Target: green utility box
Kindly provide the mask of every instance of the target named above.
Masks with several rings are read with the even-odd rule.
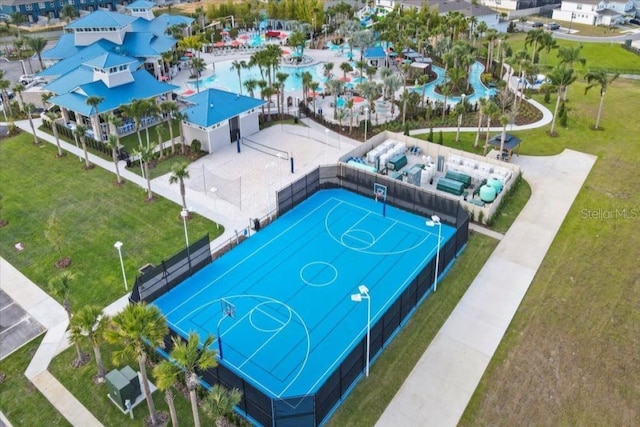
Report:
[[[137,373],[130,367],[127,366],[119,370],[115,369],[108,373],[105,377],[108,392],[108,396],[125,412],[127,409],[126,401],[129,400],[132,405],[141,393],[141,388]]]

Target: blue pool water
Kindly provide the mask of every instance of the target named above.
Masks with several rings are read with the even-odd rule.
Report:
[[[485,67],[481,63],[477,62],[471,66],[470,83],[474,90],[473,94],[466,97],[467,102],[472,104],[476,102],[480,99],[495,95],[498,90],[491,88],[487,88],[481,81],[480,77]],[[436,93],[434,89],[445,81],[445,70],[437,66],[433,66],[432,69],[438,76],[436,80],[425,85],[424,97],[432,102],[433,100],[444,102],[444,96]],[[447,97],[447,103],[453,105],[461,102],[461,97]],[[416,86],[413,90],[422,96],[423,86]]]
[[[213,88],[220,89],[236,93],[240,92],[240,85],[237,72],[231,69],[231,61],[222,61],[215,64],[216,71],[215,75],[204,78],[199,81],[200,88]],[[326,81],[323,72],[323,62],[315,65],[295,67],[281,66],[278,72],[283,72],[290,75],[285,82],[285,91],[301,90],[302,86],[301,74],[306,71],[311,72],[314,81],[322,83]],[[253,79],[258,81],[267,79],[266,73],[263,78],[258,67],[241,70],[241,76],[242,80]],[[191,88],[197,87],[195,81],[188,83]],[[246,89],[243,87],[241,92],[246,93]],[[260,93],[258,89],[255,93]],[[275,76],[272,77],[275,82]]]

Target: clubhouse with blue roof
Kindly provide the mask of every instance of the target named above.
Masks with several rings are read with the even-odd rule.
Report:
[[[119,109],[135,100],[149,99],[157,103],[176,99],[179,87],[166,83],[168,70],[161,55],[166,52],[174,52],[178,41],[166,33],[170,26],[184,24],[189,27],[194,19],[169,15],[153,16],[154,2],[139,0],[127,6],[130,15],[101,10],[82,17],[67,25],[63,35],[55,46],[42,54],[47,67],[37,74],[48,82],[43,89],[53,94],[49,102],[60,107],[62,116],[59,122],[72,129],[80,125],[87,127],[87,135],[98,141],[107,141],[110,134],[124,136],[135,131],[134,118],[122,115]],[[257,109],[264,101],[219,90],[209,90],[184,99],[186,119],[183,123],[186,143],[195,139],[201,140],[203,149],[212,152],[221,144],[235,140],[242,135],[251,135],[259,130]],[[142,128],[153,125],[164,118],[150,114],[138,120]],[[116,127],[107,119],[110,114],[123,118],[123,123]],[[95,107],[86,103],[89,97],[97,97],[100,101]]]

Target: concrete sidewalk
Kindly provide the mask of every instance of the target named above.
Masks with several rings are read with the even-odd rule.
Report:
[[[570,208],[595,162],[597,157],[566,149],[562,154],[550,157],[521,156],[515,159],[532,188],[532,195],[529,201],[416,365],[381,417],[376,425],[380,427],[419,426],[433,426],[444,427],[457,425],[476,388]]]

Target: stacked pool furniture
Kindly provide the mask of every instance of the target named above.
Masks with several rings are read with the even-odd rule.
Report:
[[[470,159],[466,159],[460,156],[452,155],[448,159],[446,165],[447,172],[445,176],[450,177],[455,177],[455,174],[462,174],[471,178],[471,184],[475,189],[472,198],[469,202],[475,204],[482,205],[493,202],[500,193],[512,175],[512,171],[508,168]],[[473,202],[479,197],[478,203]]]
[[[378,172],[383,172],[388,166],[388,160],[404,154],[407,152],[406,144],[402,142],[390,139],[382,143],[368,152],[365,157],[368,165],[375,167]]]

